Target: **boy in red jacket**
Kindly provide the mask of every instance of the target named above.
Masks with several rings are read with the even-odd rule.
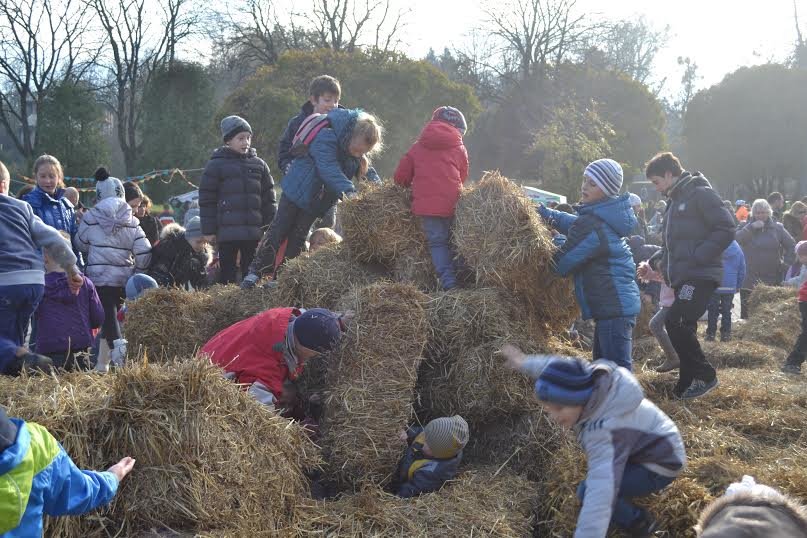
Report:
[[[394,175],[395,183],[412,189],[412,214],[421,217],[423,230],[430,248],[432,260],[443,288],[447,290],[456,287],[456,268],[450,244],[451,229],[456,205],[469,170],[468,155],[462,139],[467,127],[464,116],[458,109],[448,106],[442,106],[435,110],[430,121],[425,126],[418,139],[400,161]]]
[[[798,303],[801,316],[801,332],[797,338],[794,347],[788,356],[785,363],[782,368],[783,373],[798,375],[801,373],[801,366],[807,356],[807,280],[799,287],[798,299]]]
[[[208,356],[211,361],[224,369],[226,377],[242,385],[262,403],[273,407],[282,398],[284,382],[288,380],[296,380],[303,370],[305,363],[315,357],[329,352],[336,348],[346,327],[345,323],[353,318],[353,312],[337,313],[318,308],[307,310],[292,308],[274,308],[232,325],[217,334],[203,346],[200,353]]]

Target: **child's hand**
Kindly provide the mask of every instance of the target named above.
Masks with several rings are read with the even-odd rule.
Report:
[[[637,270],[637,276],[641,279],[646,281],[649,278],[648,275],[651,270],[648,262],[644,261],[638,265]]]
[[[403,443],[408,443],[408,436],[406,430],[401,430],[398,436],[399,440]]]
[[[506,358],[505,366],[517,370],[521,368],[526,359],[526,355],[517,347],[511,344],[507,344],[498,351]]]
[[[114,474],[120,483],[130,472],[131,472],[135,464],[136,460],[130,457],[125,457],[117,463],[108,469],[108,471]]]
[[[347,310],[341,314],[341,316],[342,320],[346,323],[352,321],[355,317],[355,311],[351,310]]]
[[[84,282],[84,278],[74,265],[67,274],[68,278],[68,285],[70,290],[74,295],[78,295],[82,286]]]
[[[214,234],[210,234],[212,235],[205,235],[203,236],[204,240],[211,244],[214,244],[216,241],[216,235]]]

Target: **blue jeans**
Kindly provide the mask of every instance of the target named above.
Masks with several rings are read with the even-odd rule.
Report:
[[[636,316],[627,316],[608,319],[595,320],[595,329],[593,347],[593,360],[604,358],[613,362],[631,371],[632,367],[631,355],[632,351],[632,333],[636,320]]]
[[[731,315],[733,304],[734,294],[722,294],[714,292],[711,297],[707,309],[708,313],[707,334],[715,335],[717,328],[718,316],[722,317],[720,330],[721,334],[726,335],[731,333]]]
[[[45,286],[38,284],[22,285],[0,286],[0,373],[4,372],[15,357],[17,349],[23,345],[31,317],[42,299]]]
[[[673,481],[674,477],[664,476],[654,472],[643,466],[629,463],[625,467],[612,514],[611,523],[624,529],[628,529],[641,520],[646,514],[644,510],[632,504],[629,499],[645,496],[663,489]],[[586,482],[582,481],[577,487],[577,496],[582,502],[586,489]]]
[[[456,287],[456,267],[450,241],[453,218],[425,216],[421,218],[422,226],[430,251],[433,264],[438,274],[442,288],[446,290]]]

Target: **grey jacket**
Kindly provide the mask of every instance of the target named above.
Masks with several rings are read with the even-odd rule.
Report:
[[[752,227],[751,222],[736,232],[736,239],[742,248],[746,259],[747,269],[743,288],[752,289],[759,283],[771,285],[780,285],[786,270],[786,265],[792,264],[795,258],[795,244],[794,240],[781,224],[769,218],[763,227],[759,229]]]
[[[640,384],[628,370],[618,367],[613,362],[601,359],[592,363],[595,369],[595,388],[574,430],[587,456],[588,468],[584,498],[575,533],[575,538],[597,538],[606,536],[626,463],[641,465],[660,475],[675,477],[683,471],[686,463],[686,456],[682,437],[672,420],[644,396]],[[549,358],[545,356],[532,356],[526,361],[523,372],[537,379]]]
[[[82,252],[88,253],[86,273],[96,286],[124,287],[128,279],[135,271],[142,272],[148,268],[151,258],[151,246],[136,218],[132,216],[131,207],[121,198],[107,198],[100,202],[86,214],[81,223],[77,235],[77,245]]]
[[[803,506],[786,496],[773,494],[763,495],[744,492],[735,494],[728,494],[716,500],[705,509],[701,516],[696,529],[698,538],[804,538],[807,534],[807,512]]]

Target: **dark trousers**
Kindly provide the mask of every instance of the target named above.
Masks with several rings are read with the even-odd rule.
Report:
[[[109,346],[110,350],[114,348],[114,340],[121,338],[121,332],[117,317],[117,312],[123,304],[125,295],[125,291],[123,287],[99,286],[96,289],[104,310],[104,320],[102,326],[103,336]]]
[[[592,352],[593,359],[607,359],[628,370],[632,370],[632,334],[636,320],[636,316],[629,316],[606,319],[595,320],[595,328]]]
[[[44,286],[40,284],[31,284],[29,285],[22,285],[0,286],[0,373],[4,372],[15,359],[18,347],[23,346],[31,317],[42,299],[44,291]]]
[[[245,240],[243,241],[234,241],[222,242],[218,244],[220,270],[219,279],[219,283],[224,284],[235,283],[238,269],[240,269],[242,277],[246,275],[246,272],[253,260],[258,243],[256,240]],[[240,266],[238,263],[238,256],[240,252]]]
[[[787,363],[791,364],[800,365],[805,361],[805,357],[807,357],[807,302],[798,302],[801,315],[801,331],[792,350],[787,359]]]
[[[454,218],[427,216],[422,216],[421,220],[422,228],[428,244],[433,264],[438,274],[442,288],[448,290],[457,287],[455,257],[451,245],[451,229]]]
[[[716,372],[707,360],[700,346],[697,336],[697,322],[706,310],[709,301],[716,287],[716,283],[708,280],[689,280],[675,288],[675,300],[669,311],[665,325],[671,341],[680,359],[680,377],[674,392],[679,396],[687,389],[694,379],[710,382],[716,377]]]
[[[718,317],[721,317],[721,325],[720,330],[721,334],[726,335],[731,334],[731,317],[734,295],[716,292],[711,296],[708,306],[708,313],[707,334],[715,335],[717,328]]]
[[[54,367],[68,371],[88,370],[92,368],[90,348],[66,351],[57,353],[50,353],[46,354],[52,361]]]
[[[310,229],[317,217],[299,208],[284,195],[281,195],[276,214],[273,221],[258,246],[257,253],[250,268],[250,272],[260,276],[270,273],[276,273],[274,266],[278,249],[284,240],[288,240],[285,252],[284,259],[289,260],[297,257],[304,248]]]

